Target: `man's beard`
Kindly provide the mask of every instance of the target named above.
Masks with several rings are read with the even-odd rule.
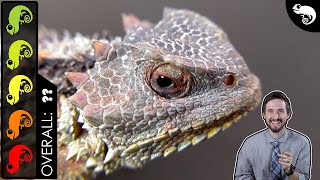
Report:
[[[266,121],[266,123],[268,127],[272,132],[277,133],[281,131],[284,127],[286,124],[286,122],[282,124],[283,120],[281,119],[277,119],[278,122],[279,120],[282,125],[277,129],[278,128],[273,128],[272,129],[271,124],[270,119],[268,124]]]

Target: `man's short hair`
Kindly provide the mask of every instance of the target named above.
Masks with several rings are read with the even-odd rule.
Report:
[[[285,100],[286,108],[287,113],[291,113],[292,111],[291,107],[291,103],[289,99],[286,95],[286,94],[279,90],[274,90],[276,91],[273,91],[269,93],[264,97],[262,105],[262,113],[265,113],[267,101],[268,103],[270,100],[277,99],[282,99],[284,102]]]

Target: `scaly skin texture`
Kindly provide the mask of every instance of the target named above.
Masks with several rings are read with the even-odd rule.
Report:
[[[191,11],[166,8],[162,20],[155,25],[132,16],[124,15],[124,25],[127,33],[123,39],[110,37],[94,41],[95,38],[85,37],[79,34],[75,37],[67,35],[60,39],[54,32],[42,30],[39,37],[40,41],[40,73],[58,85],[60,95],[58,127],[59,137],[59,178],[65,178],[92,175],[101,172],[110,173],[120,167],[139,168],[148,161],[161,156],[165,156],[200,142],[227,128],[256,106],[260,99],[261,94],[259,81],[249,70],[245,62],[229,41],[222,29],[208,19]],[[65,73],[71,82],[64,79],[64,71],[79,71],[75,73]],[[77,90],[70,88],[70,82],[75,86]]]

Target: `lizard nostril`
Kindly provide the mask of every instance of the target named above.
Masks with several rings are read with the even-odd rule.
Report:
[[[227,75],[225,79],[225,85],[229,88],[233,87],[236,83],[236,78],[234,74],[232,73],[231,73]]]

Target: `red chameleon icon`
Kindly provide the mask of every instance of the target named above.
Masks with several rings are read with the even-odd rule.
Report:
[[[9,153],[9,162],[6,167],[8,172],[11,174],[13,174],[17,172],[19,169],[21,163],[22,165],[22,162],[29,162],[31,161],[33,157],[32,152],[28,147],[22,144],[18,144],[11,149]]]

